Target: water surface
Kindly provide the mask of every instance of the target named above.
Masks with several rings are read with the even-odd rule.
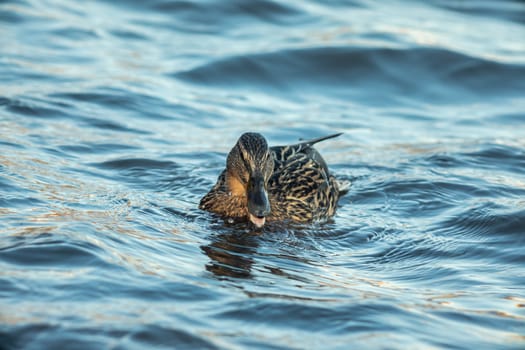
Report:
[[[370,1],[96,1],[86,2],[18,0],[0,2],[0,344],[5,349],[75,348],[98,349],[186,348],[219,349],[389,348],[402,349],[519,349],[525,347],[525,126],[525,5],[518,1],[455,2]],[[237,136],[248,130],[262,132],[273,146],[342,131],[345,135],[318,145],[335,175],[353,184],[332,221],[310,225],[272,226],[257,234],[244,224],[229,224],[197,209],[198,201],[214,183]]]

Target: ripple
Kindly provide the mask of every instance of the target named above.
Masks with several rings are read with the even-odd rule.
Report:
[[[129,127],[126,126],[120,123],[115,122],[97,118],[88,118],[84,120],[87,125],[100,129],[109,130],[127,133],[131,133],[141,135],[147,135],[151,134],[150,132],[145,130]]]
[[[14,24],[19,24],[28,21],[28,17],[31,17],[21,9],[24,7],[17,8],[19,7],[9,7],[1,8],[0,11],[0,21],[3,22]]]
[[[226,306],[227,311],[222,311],[214,316],[220,319],[233,319],[239,322],[245,322],[252,323],[256,318],[258,322],[268,326],[286,329],[295,328],[305,331],[316,332],[323,330],[331,334],[343,334],[347,332],[365,332],[376,327],[379,320],[386,315],[395,315],[403,312],[395,307],[373,303],[357,303],[353,305],[343,305],[339,308],[331,308],[318,305],[297,305],[296,303],[284,302],[277,303],[273,302],[256,302],[252,303],[234,303]],[[394,325],[384,324],[379,328],[383,331],[395,329]],[[312,322],[312,319],[322,319],[323,323]]]
[[[147,170],[154,169],[172,169],[177,165],[173,162],[167,161],[161,161],[149,159],[137,158],[130,158],[128,159],[122,159],[107,161],[93,165],[101,168],[116,169],[120,170],[139,169]]]
[[[443,1],[438,1],[435,5],[445,8],[449,10],[456,11],[468,16],[483,16],[488,18],[492,18],[496,17],[501,19],[514,21],[518,23],[525,23],[525,11],[522,5],[518,2],[508,1],[504,1],[497,3],[486,2],[478,3],[462,3],[460,4],[454,1],[447,0]]]
[[[118,108],[127,111],[140,111],[140,116],[146,117],[150,119],[165,120],[171,119],[170,116],[155,112],[159,109],[151,108],[153,106],[164,106],[165,102],[160,98],[136,92],[126,91],[114,88],[104,88],[100,89],[96,89],[96,92],[77,92],[55,93],[48,95],[52,98],[61,100],[83,102],[102,106],[113,109]]]
[[[525,124],[525,114],[521,113],[504,113],[488,118],[492,121],[497,124],[514,125],[519,126],[523,125],[524,122]]]
[[[99,38],[99,36],[95,30],[91,30],[83,29],[72,26],[68,27],[65,27],[53,30],[49,33],[55,35],[62,38],[66,38],[75,41],[81,40],[82,41],[86,41]]]
[[[137,1],[127,2],[126,5],[134,7],[140,10],[148,10],[157,12],[163,15],[174,15],[180,21],[185,23],[182,25],[170,24],[179,31],[188,32],[198,32],[202,33],[209,32],[214,28],[223,32],[230,27],[236,27],[241,23],[249,23],[253,24],[258,22],[284,25],[296,23],[300,20],[302,13],[299,9],[293,7],[289,4],[266,0],[255,0],[248,3],[242,1],[237,0],[224,3],[220,2],[201,3],[188,1],[156,1],[145,4]],[[201,26],[205,26],[206,30],[202,29],[198,30]]]
[[[390,49],[376,48],[320,47],[230,57],[173,74],[176,78],[196,84],[221,87],[228,86],[247,88],[275,89],[294,93],[310,89],[318,92],[320,86],[346,90],[345,96],[357,93],[357,88],[378,89],[385,91],[385,95],[406,94],[423,99],[454,100],[454,95],[460,95],[463,101],[469,92],[471,98],[482,96],[489,98],[513,95],[525,86],[522,79],[517,77],[525,76],[525,66],[504,64],[481,59],[438,48]],[[423,88],[412,76],[417,73],[418,78],[427,82]],[[504,88],[496,83],[503,75],[507,83]],[[410,76],[405,73],[412,72]]]
[[[7,110],[13,113],[28,116],[46,118],[71,118],[71,115],[59,109],[46,106],[41,104],[36,101],[25,100],[19,99],[5,99],[3,104]]]
[[[523,169],[525,169],[525,149],[513,147],[506,145],[499,145],[495,144],[493,145],[485,145],[478,151],[474,152],[464,153],[464,157],[477,167],[496,168],[499,170],[505,170],[519,174],[523,174]]]
[[[77,266],[89,266],[96,265],[101,261],[96,252],[100,252],[99,248],[93,245],[86,243],[77,243],[73,244],[63,241],[47,241],[35,244],[27,245],[20,242],[10,246],[3,246],[0,250],[0,260],[10,264],[21,266],[63,266],[63,268],[69,268]]]
[[[103,154],[116,152],[121,151],[137,150],[139,148],[134,146],[114,143],[83,143],[85,144],[71,145],[65,145],[59,146],[59,149],[63,151],[68,153],[85,154]]]
[[[0,198],[0,207],[9,208],[16,208],[18,209],[26,207],[32,207],[32,208],[45,205],[45,202],[37,198],[33,197],[16,197],[8,197]]]
[[[126,40],[136,40],[145,41],[149,39],[149,37],[137,31],[131,30],[114,30],[110,32],[115,36],[121,39]]]
[[[463,211],[437,224],[437,231],[443,234],[452,234],[457,235],[462,238],[478,238],[493,243],[503,243],[508,244],[513,242],[518,243],[522,240],[521,236],[525,222],[525,210],[517,210],[503,208],[490,203],[484,204],[464,209]]]
[[[128,339],[121,344],[126,348],[126,345],[149,346],[159,347],[168,349],[172,347],[176,343],[177,347],[205,349],[220,349],[209,341],[202,338],[194,334],[185,331],[170,327],[164,327],[156,325],[145,325],[130,334]]]
[[[0,141],[0,146],[5,147],[15,148],[18,149],[24,149],[24,146],[19,144],[14,143],[5,141]],[[0,164],[0,168],[1,170],[1,166]]]

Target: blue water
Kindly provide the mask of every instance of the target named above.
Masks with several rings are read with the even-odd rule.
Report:
[[[0,348],[5,349],[424,349],[525,349],[525,3],[518,1],[283,1],[257,0],[57,1],[9,0],[0,2]],[[318,145],[334,175],[353,184],[332,221],[322,224],[271,227],[258,234],[244,224],[228,224],[197,208],[199,200],[213,185],[235,140],[245,131],[261,131],[272,146],[344,131],[343,136]]]

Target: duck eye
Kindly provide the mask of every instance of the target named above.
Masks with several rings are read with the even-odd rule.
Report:
[[[249,158],[249,156],[244,149],[239,152],[240,156],[240,158],[247,172],[250,171],[251,168],[250,163],[248,160]]]

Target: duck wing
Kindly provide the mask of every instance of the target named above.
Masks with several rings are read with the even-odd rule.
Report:
[[[274,158],[274,172],[269,182],[269,193],[272,198],[272,215],[277,219],[288,218],[299,223],[328,218],[334,214],[339,195],[338,188],[335,178],[330,174],[326,163],[322,157],[315,149],[313,145],[321,141],[339,136],[340,133],[305,141],[292,145],[271,147],[271,151]]]

